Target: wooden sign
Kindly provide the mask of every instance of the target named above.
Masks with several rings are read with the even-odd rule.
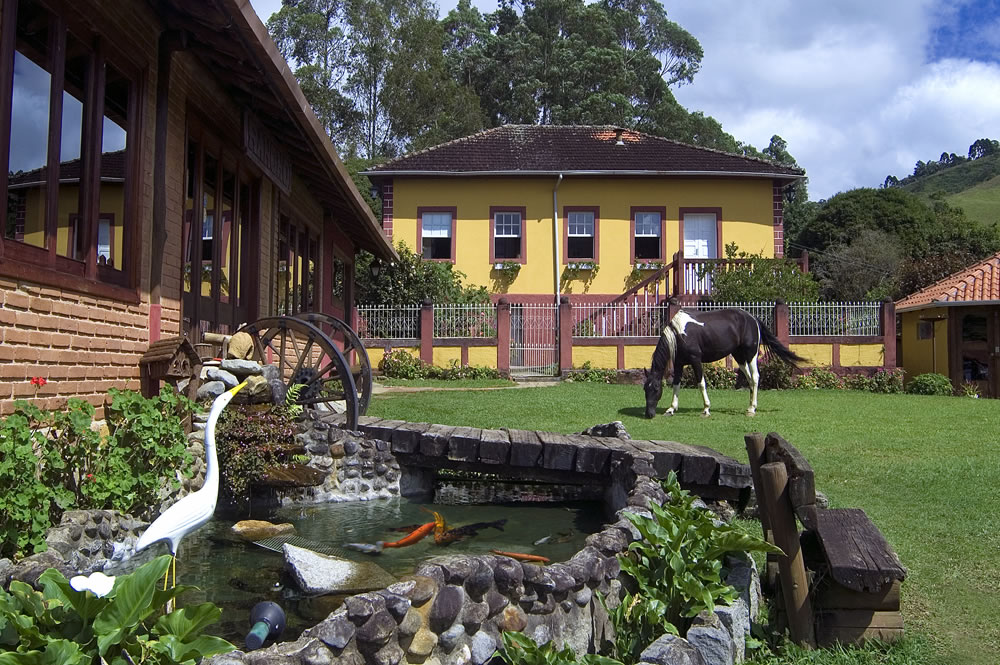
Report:
[[[251,111],[245,109],[243,116],[244,149],[247,156],[286,194],[290,194],[292,174],[291,162],[274,137]]]

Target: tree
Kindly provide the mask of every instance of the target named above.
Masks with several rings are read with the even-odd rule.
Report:
[[[1000,151],[1000,141],[983,138],[982,137],[969,146],[968,157],[971,160],[980,158]]]
[[[735,242],[725,246],[727,261],[712,264],[706,273],[712,284],[712,299],[717,302],[736,302],[781,300],[790,301],[817,301],[819,285],[811,274],[802,272],[793,260],[766,258],[761,254],[752,254],[739,250]],[[742,263],[731,263],[735,259],[740,259]]]
[[[451,264],[425,260],[411,251],[404,242],[397,246],[399,260],[388,264],[383,263],[377,277],[371,276],[370,265],[376,259],[366,252],[359,253],[356,265],[356,304],[379,305],[415,304],[427,299],[437,303],[486,303],[490,302],[489,293],[484,286],[465,286],[461,281],[466,277],[462,272],[455,270]]]
[[[820,295],[827,300],[880,300],[896,294],[896,274],[903,259],[895,238],[880,230],[865,229],[848,243],[834,245],[818,256],[812,263],[812,269],[820,283]]]

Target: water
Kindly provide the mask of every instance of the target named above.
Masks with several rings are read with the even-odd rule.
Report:
[[[254,519],[294,523],[297,536],[326,548],[337,548],[348,542],[396,541],[408,534],[390,530],[394,527],[421,524],[434,520],[423,508],[439,511],[452,529],[467,524],[507,519],[502,531],[487,527],[476,535],[445,547],[434,544],[433,535],[410,547],[386,549],[379,556],[344,550],[337,555],[354,560],[374,562],[396,576],[409,575],[422,560],[445,554],[482,554],[494,549],[543,555],[555,562],[567,560],[583,547],[586,536],[601,529],[604,521],[603,505],[592,501],[555,504],[463,505],[429,505],[398,498],[378,501],[328,504],[281,510],[265,516],[254,515]],[[233,521],[215,520],[182,541],[177,572],[179,583],[198,586],[202,590],[185,593],[180,602],[185,606],[209,600],[223,608],[223,621],[207,629],[241,646],[248,628],[249,609],[262,599],[278,602],[288,614],[288,628],[283,639],[294,639],[302,630],[320,621],[337,608],[344,597],[302,598],[282,574],[284,556],[250,543],[233,542],[228,534]],[[547,536],[548,542],[533,545]]]

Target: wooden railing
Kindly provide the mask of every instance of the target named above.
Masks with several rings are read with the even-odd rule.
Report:
[[[751,259],[709,259],[685,258],[682,250],[675,253],[669,267],[672,277],[671,295],[682,300],[695,301],[711,295],[712,291],[711,276],[710,272],[712,267],[720,265],[729,266],[736,266],[750,263]],[[804,250],[802,256],[795,260],[802,272],[807,273],[809,269],[809,254]]]

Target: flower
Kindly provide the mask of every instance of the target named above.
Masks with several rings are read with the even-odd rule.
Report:
[[[32,377],[30,381],[32,385],[39,387],[46,385],[47,381],[44,377]]]
[[[115,576],[108,576],[101,572],[94,572],[89,577],[81,575],[73,577],[70,581],[70,586],[77,591],[91,591],[96,597],[103,597],[110,593],[115,583]]]

